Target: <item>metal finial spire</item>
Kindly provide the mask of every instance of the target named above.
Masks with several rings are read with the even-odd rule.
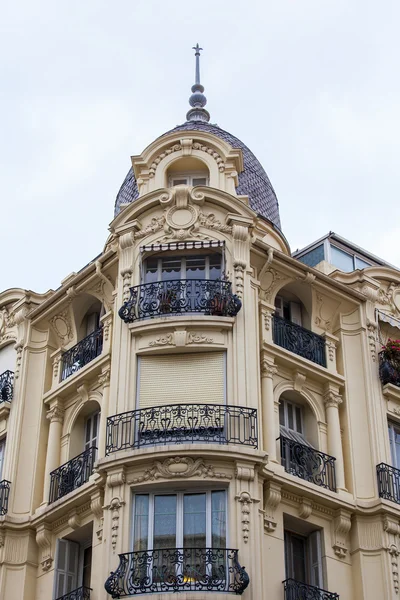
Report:
[[[205,88],[200,83],[200,53],[201,49],[198,42],[194,48],[196,60],[195,79],[195,84],[191,87],[192,94],[189,99],[189,103],[193,108],[189,110],[186,116],[187,121],[199,121],[208,122],[210,119],[210,115],[204,107],[208,101],[203,93]]]

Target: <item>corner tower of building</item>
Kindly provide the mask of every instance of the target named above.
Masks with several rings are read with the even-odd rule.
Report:
[[[207,102],[204,92],[204,88],[200,82],[200,73],[199,58],[201,49],[198,44],[194,47],[196,59],[196,65],[195,84],[191,87],[192,94],[188,100],[191,107],[186,116],[187,121],[163,134],[156,142],[167,136],[179,133],[181,138],[186,140],[192,138],[195,143],[202,143],[196,138],[202,133],[217,137],[227,143],[234,150],[239,150],[242,155],[242,164],[239,171],[235,175],[235,184],[233,193],[238,196],[247,196],[250,208],[256,213],[269,221],[280,230],[281,226],[278,200],[271,183],[264,169],[258,160],[248,147],[235,136],[216,125],[209,122],[210,118],[209,112],[204,108]],[[119,213],[123,205],[134,202],[146,189],[145,185],[142,191],[134,163],[128,172],[116,198],[114,216]],[[177,160],[180,155],[185,157],[185,143],[179,149],[174,147],[175,157]],[[156,167],[158,163],[151,165],[150,169]],[[168,182],[164,182],[163,187],[168,187]],[[206,152],[211,152],[211,148],[207,148]]]

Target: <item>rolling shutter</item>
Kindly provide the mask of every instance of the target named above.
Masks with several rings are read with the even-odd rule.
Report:
[[[173,404],[225,404],[225,352],[207,352],[201,353],[149,356],[140,357],[139,364],[138,408],[149,408],[157,406]]]

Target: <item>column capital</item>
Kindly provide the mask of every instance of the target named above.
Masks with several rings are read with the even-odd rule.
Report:
[[[328,408],[339,408],[340,404],[342,404],[343,401],[341,396],[340,396],[338,392],[334,391],[335,390],[328,389],[324,394],[324,399],[325,407]]]
[[[49,410],[47,412],[46,417],[52,424],[52,422],[56,422],[63,423],[65,410],[64,412],[64,410],[61,401],[57,399],[51,403],[50,406]]]
[[[262,359],[261,362],[261,377],[264,378],[269,378],[273,379],[273,377],[278,371],[278,370],[275,364],[270,362],[266,359]]]

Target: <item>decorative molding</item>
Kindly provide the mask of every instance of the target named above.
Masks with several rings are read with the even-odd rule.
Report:
[[[223,160],[219,154],[212,148],[203,144],[198,142],[194,142],[192,146],[194,150],[199,150],[203,152],[205,152],[210,155],[214,158],[218,166],[218,170],[222,173],[225,169],[225,164]]]
[[[329,361],[334,362],[335,359],[336,345],[332,340],[326,340],[326,346],[328,351],[328,355]]]
[[[270,267],[262,274],[261,281],[261,297],[269,303],[271,303],[275,291],[279,284],[289,281],[291,279],[285,275],[280,273],[274,268]]]
[[[383,528],[387,533],[392,535],[397,536],[400,534],[400,529],[399,520],[391,516],[386,514],[383,519]]]
[[[304,386],[306,379],[306,375],[298,371],[295,371],[293,375],[294,383],[294,390],[300,393],[302,390]]]
[[[120,485],[124,485],[126,480],[125,473],[123,467],[120,471],[108,474],[107,479],[107,486],[111,488],[116,487]]]
[[[15,379],[18,379],[20,372],[21,365],[22,361],[23,343],[18,343],[15,345],[16,355],[16,366],[14,376]]]
[[[308,519],[312,512],[312,501],[306,498],[301,498],[299,507],[298,508],[298,513],[300,517],[304,519]]]
[[[215,214],[211,213],[206,214],[199,210],[198,220],[200,225],[208,229],[213,230],[219,231],[228,234],[232,234],[232,226],[224,224],[219,220],[215,216]]]
[[[275,511],[281,501],[282,496],[281,493],[281,486],[277,483],[270,481],[265,485],[264,508],[265,512],[264,517],[264,530],[268,533],[273,533],[277,527],[277,523],[275,517]]]
[[[110,368],[107,368],[99,375],[98,380],[99,385],[103,387],[104,388],[109,386],[110,384]]]
[[[179,151],[182,150],[182,146],[179,142],[175,144],[166,149],[156,157],[150,166],[149,171],[149,178],[153,178],[155,176],[155,172],[159,163],[160,163],[162,159],[171,154]]]
[[[239,496],[235,497],[242,506],[241,510],[242,514],[242,519],[241,517],[243,539],[244,543],[248,543],[250,527],[250,515],[251,505],[253,502],[251,496],[248,492],[242,491]]]
[[[399,591],[399,575],[398,562],[399,550],[395,544],[392,544],[387,548],[388,554],[389,552],[392,571],[393,584],[396,595]]]
[[[64,410],[57,401],[57,404],[56,404],[49,409],[46,414],[46,418],[52,423],[53,422],[58,422],[62,424],[63,423],[65,411]]]
[[[157,461],[140,476],[129,481],[128,483],[133,484],[141,483],[149,481],[154,481],[162,478],[167,479],[174,479],[194,477],[202,477],[206,479],[210,478],[227,479],[233,478],[229,475],[215,471],[213,465],[206,465],[203,459],[193,459],[189,457],[175,457],[167,459],[163,462]]]
[[[95,529],[96,535],[99,541],[101,541],[103,536],[103,526],[104,522],[103,513],[103,490],[96,490],[91,497],[91,501],[90,505],[91,511],[94,515],[97,521]]]
[[[197,344],[206,343],[210,344],[214,342],[213,338],[207,337],[206,335],[192,332],[188,332],[187,337],[187,344]]]
[[[74,509],[69,513],[68,518],[68,526],[74,530],[80,527],[81,525],[81,521],[77,511],[77,509]]]
[[[249,465],[246,463],[242,463],[236,462],[235,473],[235,478],[242,481],[254,481],[255,476],[255,472],[254,465]]]
[[[7,307],[0,308],[0,343],[7,341],[16,341],[17,337],[17,332],[15,326],[16,324],[15,314],[7,309]]]
[[[36,542],[39,547],[41,556],[40,557],[40,562],[42,569],[44,572],[48,571],[51,567],[53,562],[53,558],[51,554],[51,543],[52,539],[51,526],[46,523],[41,523],[36,530]]]
[[[368,335],[367,333],[371,355],[373,362],[376,362],[376,347],[378,331],[378,324],[372,321],[367,318],[367,327]]]
[[[345,558],[348,552],[348,548],[347,539],[351,526],[351,514],[347,511],[343,509],[338,509],[335,513],[335,515],[332,526],[333,530],[333,534],[332,536],[333,542],[332,546],[334,551],[337,556],[341,559]]]
[[[264,378],[264,377],[273,379],[274,375],[276,375],[278,371],[278,370],[274,363],[272,363],[266,359],[262,359],[261,362],[261,377]]]
[[[56,315],[50,319],[50,323],[59,340],[61,346],[67,345],[74,338],[69,305],[65,310]],[[67,293],[68,294],[71,301],[71,294],[68,293],[72,288],[68,288]]]
[[[173,334],[169,334],[162,336],[158,336],[156,339],[149,341],[148,346],[150,347],[163,346],[170,345],[174,345],[174,338]]]
[[[160,230],[164,229],[166,219],[165,218],[165,214],[160,215],[162,216],[157,216],[152,218],[149,223],[142,229],[138,231],[134,234],[134,239],[140,239],[145,237],[150,234],[154,233]]]
[[[77,393],[79,396],[83,404],[87,402],[89,399],[89,387],[86,381],[83,381],[82,384],[77,387]]]
[[[334,390],[328,389],[324,394],[323,398],[324,398],[325,407],[328,408],[334,407],[335,408],[339,408],[340,404],[342,404],[343,401],[340,395],[336,392]]]
[[[111,519],[111,541],[113,552],[115,553],[116,546],[118,537],[119,524],[119,520],[120,516],[119,512],[121,508],[125,503],[121,501],[120,497],[114,497],[111,501],[109,507],[108,507],[112,514]]]

